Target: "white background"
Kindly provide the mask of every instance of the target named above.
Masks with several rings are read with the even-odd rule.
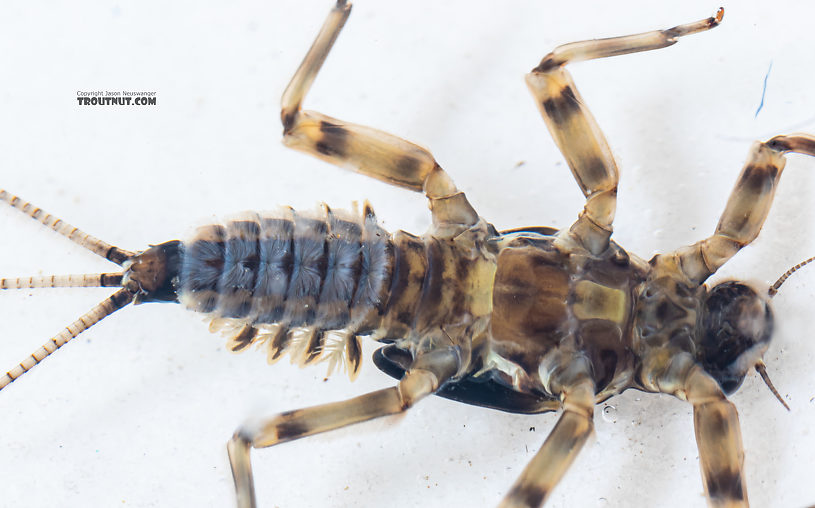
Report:
[[[386,228],[423,232],[430,220],[423,197],[332,167],[280,145],[279,97],[331,6],[330,1],[276,1],[201,6],[197,3],[131,2],[79,9],[74,2],[4,2],[0,18],[0,185],[108,242],[133,250],[186,235],[193,226],[233,212],[288,204],[304,210],[323,200],[336,209],[370,198]],[[325,381],[323,367],[298,370],[284,362],[268,368],[261,353],[230,354],[197,316],[171,304],[126,308],[84,334],[0,394],[0,507],[229,506],[234,503],[225,443],[236,427],[248,418],[349,397],[394,383],[368,362],[354,385],[339,375]],[[582,196],[549,136],[524,85],[523,75],[557,44],[668,27],[709,16],[719,5],[706,1],[559,2],[359,1],[305,106],[347,120],[378,127],[429,147],[481,214],[500,228],[534,225],[569,226],[582,206]],[[573,65],[577,85],[608,137],[622,169],[615,240],[644,259],[710,235],[753,140],[793,131],[815,132],[814,6],[791,1],[732,1],[721,27],[660,51]],[[431,398],[405,415],[253,453],[260,506],[495,506],[543,440],[557,417],[510,415]],[[549,507],[704,506],[690,407],[672,398],[631,392],[608,401],[610,417],[596,408],[596,434],[552,496]],[[778,331],[766,360],[773,379],[793,410],[786,413],[752,373],[733,399],[741,411],[748,489],[753,506],[798,507],[815,503],[811,472],[815,457],[815,340],[812,323],[815,270],[795,274],[775,300]],[[814,253],[815,159],[791,155],[771,213],[760,239],[740,254],[716,277],[737,276],[768,284],[789,267]],[[107,289],[7,291],[0,295],[0,368],[8,369],[111,291]],[[116,268],[9,209],[0,209],[0,274],[7,276],[106,271]],[[157,90],[157,107],[79,107],[77,90]],[[772,62],[763,109],[756,118],[764,77]]]

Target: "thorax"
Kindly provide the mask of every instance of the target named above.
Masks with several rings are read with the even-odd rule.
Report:
[[[570,240],[568,235],[551,236],[529,233],[516,233],[503,237],[499,243],[493,293],[493,306],[490,329],[490,348],[485,361],[502,372],[516,390],[549,394],[547,376],[565,354],[582,353],[590,360],[599,396],[612,395],[630,386],[638,355],[634,338],[638,296],[648,275],[648,264],[635,256],[630,255],[614,243],[601,256],[595,256]]]

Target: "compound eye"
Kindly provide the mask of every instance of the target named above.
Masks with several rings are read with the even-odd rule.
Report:
[[[698,359],[703,366],[720,384],[726,393],[731,393],[738,388],[747,372],[758,363],[769,345],[773,324],[772,315],[766,302],[750,287],[742,283],[731,281],[716,285],[709,293],[704,305]]]

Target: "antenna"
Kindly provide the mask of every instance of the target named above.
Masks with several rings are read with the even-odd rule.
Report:
[[[790,412],[790,408],[782,398],[772,383],[768,375],[766,370],[766,366],[762,360],[760,360],[755,366],[756,371],[758,372],[762,379],[771,391],[783,406]]]
[[[774,297],[778,292],[778,290],[781,286],[791,275],[804,266],[815,260],[815,256],[808,259],[794,266],[788,270],[769,288],[768,293],[769,297]]]

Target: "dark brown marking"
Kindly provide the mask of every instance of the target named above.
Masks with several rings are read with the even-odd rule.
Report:
[[[307,434],[311,429],[301,418],[300,421],[294,419],[303,411],[293,411],[293,412],[281,414],[280,418],[285,420],[277,424],[277,432],[278,442],[283,442],[301,437]]]
[[[398,323],[404,325],[405,330],[398,330],[394,328],[391,332],[400,334],[407,333],[414,323],[421,295],[422,286],[427,268],[427,262],[424,243],[417,237],[400,231],[395,237],[394,246],[394,269],[388,303],[385,310],[386,322],[388,317]]]
[[[376,217],[375,212],[371,204],[367,201],[364,204],[363,213],[363,215],[367,221],[368,220],[375,222],[376,221]]]
[[[537,66],[530,72],[537,73],[545,73],[566,63],[563,59],[556,59],[552,53],[549,53],[542,59],[538,66]]]
[[[594,187],[607,180],[610,175],[606,161],[599,157],[594,156],[590,156],[581,160],[574,165],[578,166],[577,171],[580,176],[580,180],[581,186],[586,187],[589,192],[600,190]]]
[[[406,182],[415,182],[418,180],[417,176],[422,166],[422,161],[410,155],[403,155],[395,160],[394,163],[395,169],[397,174],[400,175],[399,180]]]
[[[734,471],[726,470],[717,472],[709,472],[706,478],[706,484],[710,498],[724,500],[744,500],[744,493],[741,476],[739,471]]]
[[[417,314],[418,327],[420,331],[425,327],[432,324],[443,310],[444,305],[442,304],[443,290],[443,276],[444,260],[442,252],[437,240],[431,238],[425,246],[427,265],[425,276],[422,283],[422,287]]]
[[[678,321],[682,319],[687,315],[687,311],[681,307],[675,304],[666,298],[657,305],[655,313],[658,321],[665,324]]]
[[[250,325],[245,325],[237,335],[232,339],[231,352],[237,352],[241,351],[251,344],[258,332],[258,329]]]
[[[623,249],[615,248],[614,253],[610,259],[613,264],[621,268],[627,268],[630,264],[630,258],[627,252],[626,253]]]
[[[500,353],[528,369],[537,370],[540,356],[558,344],[566,332],[569,320],[568,299],[570,291],[570,273],[564,265],[565,259],[547,259],[547,254],[531,246],[503,250],[499,256],[493,292],[492,333],[505,350]]]
[[[122,281],[123,275],[121,274],[102,274],[100,278],[100,283],[102,287],[113,287],[120,286]]]
[[[325,339],[325,335],[324,331],[312,331],[306,348],[306,355],[304,364],[309,364],[321,355],[323,348]]]
[[[711,435],[724,436],[729,434],[729,421],[726,415],[720,412],[714,412],[709,414],[705,422],[705,425]]]
[[[133,297],[133,294],[127,291],[120,290],[111,295],[108,300],[112,303],[112,308],[109,314],[116,310],[120,309],[132,301]]]
[[[548,98],[543,101],[542,105],[545,112],[549,118],[558,125],[562,125],[568,122],[572,117],[581,113],[581,106],[570,86],[566,86],[557,93]]]
[[[456,276],[457,280],[462,281],[466,280],[469,274],[470,269],[470,265],[469,260],[459,256],[460,257],[456,257]]]
[[[675,330],[672,332],[669,340],[670,344],[680,351],[693,352],[696,348],[694,341],[689,332],[685,328]]]
[[[284,136],[290,132],[296,123],[296,119],[299,114],[299,111],[287,112],[284,110],[281,114],[281,121],[284,129],[283,132]]]
[[[121,265],[130,258],[125,253],[115,246],[111,246],[109,250],[106,253],[104,257],[109,260],[119,265]]]
[[[773,183],[779,170],[773,166],[746,166],[742,174],[740,180],[739,185],[753,194],[757,196],[772,190]]]
[[[388,292],[389,298],[387,303],[382,311],[383,314],[388,311],[397,300],[397,288],[402,288],[407,285],[407,281],[409,276],[409,269],[403,259],[404,255],[401,249],[394,245],[393,252],[393,261],[390,285]]]
[[[289,330],[282,325],[277,331],[274,337],[272,338],[270,348],[273,352],[271,359],[276,361],[284,353],[286,348],[290,342]]]
[[[413,321],[413,314],[408,311],[399,312],[396,316],[396,320],[401,323],[409,327]]]
[[[321,121],[319,125],[319,129],[322,135],[320,139],[316,141],[315,148],[321,154],[333,157],[342,158],[347,156],[350,133],[344,127],[325,121]]]
[[[596,388],[598,392],[605,388],[612,380],[618,368],[618,363],[626,357],[627,349],[624,343],[622,331],[617,323],[603,319],[580,320],[577,336],[582,347],[586,352],[592,364]]]
[[[548,494],[547,489],[541,486],[533,485],[529,485],[519,486],[512,489],[507,497],[512,500],[519,501],[518,506],[524,506],[535,507],[541,505]]]
[[[346,350],[347,364],[351,372],[355,374],[360,370],[362,354],[361,344],[361,340],[359,336],[354,335],[349,338],[346,343]]]
[[[694,296],[689,288],[684,284],[680,283],[676,283],[673,287],[673,291],[674,291],[676,295],[680,300],[688,298],[692,298]]]
[[[596,381],[596,389],[598,392],[605,388],[611,381],[616,371],[618,356],[614,350],[601,350],[599,356],[599,361],[595,365],[602,365],[603,374],[600,379]]]
[[[747,166],[741,176],[739,184],[742,188],[753,194],[758,195],[768,190],[768,183],[772,181],[768,179],[766,168],[762,166]]]

